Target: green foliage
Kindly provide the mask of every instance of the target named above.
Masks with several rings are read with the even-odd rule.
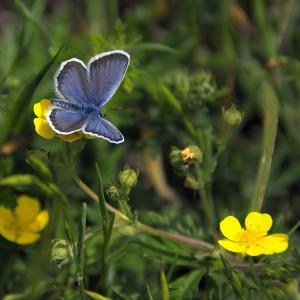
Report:
[[[42,208],[49,211],[50,220],[39,241],[31,245],[23,246],[7,241],[1,234],[5,217],[0,215],[0,298],[5,300],[26,299],[168,299],[172,300],[197,299],[298,299],[300,274],[299,233],[299,192],[300,66],[299,1],[267,1],[253,0],[246,4],[241,1],[181,1],[177,0],[133,1],[104,0],[100,1],[17,0],[1,2],[0,55],[0,207],[14,209],[18,195],[27,194],[39,198]],[[104,106],[102,113],[123,132],[125,143],[113,145],[102,139],[84,140],[68,143],[58,139],[44,140],[34,132],[32,105],[40,99],[54,97],[53,76],[62,61],[76,57],[86,62],[92,55],[121,48],[131,54],[131,62],[123,82],[111,101]],[[229,253],[218,246],[220,219],[232,214],[241,220],[251,209],[269,213],[273,218],[272,233],[289,233],[289,248],[285,253],[249,259],[239,254]]]

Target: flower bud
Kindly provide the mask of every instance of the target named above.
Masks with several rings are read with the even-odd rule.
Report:
[[[226,110],[225,110],[224,106],[222,109],[224,121],[229,125],[238,125],[241,123],[242,119],[242,114],[237,110],[235,105],[232,105],[230,109]]]
[[[191,189],[196,190],[199,188],[199,184],[197,180],[194,176],[190,175],[189,174],[186,178],[185,183],[184,181],[184,186]]]
[[[127,188],[132,188],[135,184],[136,186],[138,176],[137,172],[134,171],[134,170],[127,168],[124,169],[124,170],[119,173],[119,180],[121,185]]]
[[[60,268],[64,265],[72,261],[73,259],[73,254],[71,246],[69,242],[65,240],[64,240],[57,239],[52,241],[53,243],[53,245],[51,253],[51,262],[55,262],[58,266]]]
[[[119,198],[119,191],[117,187],[118,186],[116,186],[112,184],[106,189],[106,195],[107,193],[108,197],[114,201],[117,201]]]
[[[202,160],[202,152],[199,147],[195,146],[196,145],[192,145],[188,147],[181,151],[181,157],[184,162],[192,161],[196,161],[201,162]]]
[[[174,147],[171,152],[170,155],[170,160],[171,164],[175,167],[181,164],[182,160],[181,154],[181,150],[177,149],[179,148]]]

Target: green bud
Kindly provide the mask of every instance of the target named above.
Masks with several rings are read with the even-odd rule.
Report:
[[[226,110],[225,110],[224,106],[222,109],[224,121],[229,125],[238,125],[241,123],[242,119],[242,114],[237,110],[235,105],[232,105],[230,109]]]
[[[174,147],[173,148],[170,154],[170,160],[171,164],[175,167],[179,166],[182,162],[181,150],[177,149],[179,148]]]
[[[117,201],[119,198],[119,191],[117,187],[118,186],[116,186],[112,184],[113,185],[111,185],[106,189],[106,193],[110,199],[114,200],[112,201]]]
[[[64,265],[72,261],[73,259],[73,254],[71,246],[69,242],[65,240],[64,240],[57,239],[52,241],[53,243],[51,254],[51,260],[49,261],[56,263],[60,269],[63,265]]]
[[[186,179],[184,183],[184,186],[191,189],[196,190],[199,188],[199,183],[195,177],[191,175],[187,175]]]
[[[132,188],[135,184],[136,186],[138,176],[137,172],[134,171],[134,170],[127,168],[124,169],[124,170],[119,173],[119,180],[121,185],[126,188]]]
[[[44,161],[34,154],[29,154],[28,157],[27,161],[38,174],[46,180],[49,181],[53,180],[52,179],[52,175],[48,167],[44,162]]]

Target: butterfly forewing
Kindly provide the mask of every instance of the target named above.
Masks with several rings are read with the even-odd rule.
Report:
[[[79,59],[72,59],[62,63],[55,77],[55,83],[58,94],[63,98],[71,103],[81,105],[87,105],[89,102],[89,90],[88,92],[89,87],[87,75],[87,70],[84,64]]]
[[[101,54],[96,56],[91,59],[88,65],[89,79],[89,89],[90,93],[91,101],[95,104],[100,108],[112,97],[121,83],[123,79],[127,69],[129,62],[130,58],[128,54],[123,51],[117,50]]]

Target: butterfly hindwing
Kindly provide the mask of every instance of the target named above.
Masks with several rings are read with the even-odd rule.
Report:
[[[123,79],[129,64],[130,58],[129,54],[123,51],[119,50],[114,50],[116,51],[107,52],[96,56],[91,59],[88,64],[89,82],[89,88],[91,101],[95,104],[101,108],[105,103],[107,103],[116,91]]]
[[[75,58],[69,60],[62,63],[55,77],[55,86],[58,94],[63,98],[71,103],[76,104],[85,105],[89,103],[89,87],[87,75],[87,70],[83,62]]]
[[[90,116],[90,117],[87,121],[84,129],[83,130],[84,133],[93,135],[108,140],[109,142],[118,144],[124,141],[124,138],[120,131],[111,123],[105,119],[99,116]]]
[[[76,132],[82,129],[87,119],[87,117],[84,113],[77,111],[72,111],[66,110],[59,108],[54,108],[48,112],[47,119],[49,124],[52,128],[56,132],[60,134],[64,134],[64,135]]]

